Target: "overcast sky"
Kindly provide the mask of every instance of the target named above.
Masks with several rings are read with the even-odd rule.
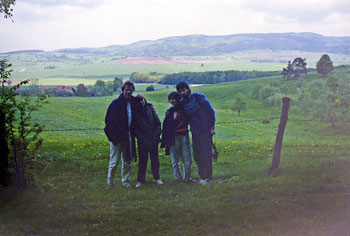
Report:
[[[153,40],[165,37],[195,34],[216,35],[247,33],[315,32],[326,36],[350,36],[350,0],[306,0],[302,1],[278,0],[17,0],[14,8],[13,21],[0,18],[0,27],[1,31],[0,52],[34,49],[51,50],[63,48],[92,47],[98,47],[129,44],[141,40]]]

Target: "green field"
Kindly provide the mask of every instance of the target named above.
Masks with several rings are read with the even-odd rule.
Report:
[[[271,71],[280,70],[287,65],[288,61],[298,57],[307,58],[308,67],[314,67],[323,53],[315,53],[295,51],[287,51],[273,52],[268,50],[256,51],[244,51],[226,55],[199,57],[185,57],[161,58],[162,59],[171,59],[192,61],[197,63],[180,64],[128,65],[124,65],[117,60],[121,57],[113,56],[100,56],[85,54],[53,53],[55,52],[36,53],[2,54],[0,57],[8,59],[12,64],[13,71],[12,76],[13,79],[19,79],[38,78],[41,85],[76,85],[81,82],[88,84],[93,84],[97,79],[110,80],[117,76],[125,79],[129,78],[131,73],[135,72],[146,73],[152,72],[165,73],[194,72],[238,70],[245,71],[243,70]],[[350,64],[350,56],[341,54],[329,54],[335,66],[343,64]]]
[[[165,183],[163,187],[153,184],[150,169],[147,173],[147,183],[141,188],[124,189],[120,183],[120,166],[117,171],[117,187],[108,190],[105,188],[109,155],[109,145],[103,131],[105,113],[108,106],[115,97],[51,97],[41,110],[35,114],[35,120],[44,126],[43,138],[44,143],[40,154],[48,159],[48,165],[41,173],[34,176],[36,185],[24,192],[3,191],[0,200],[0,235],[221,235],[257,236],[261,235],[284,236],[306,235],[311,236],[350,236],[350,147],[349,143],[350,127],[349,123],[336,123],[336,128],[326,122],[313,121],[307,117],[301,117],[293,112],[292,106],[283,141],[281,166],[276,177],[266,176],[271,162],[281,110],[280,106],[267,106],[251,96],[251,92],[255,86],[284,82],[287,87],[295,87],[296,81],[286,81],[281,78],[272,78],[194,87],[192,91],[205,93],[215,109],[217,119],[215,141],[220,153],[218,162],[213,165],[214,179],[209,185],[201,186],[197,183],[188,184],[176,182],[173,178],[170,156],[164,156],[164,150],[160,150],[160,174]],[[168,108],[167,95],[173,88],[153,92],[145,93],[146,98],[154,105],[162,121],[164,117],[164,111]],[[229,109],[238,94],[243,94],[247,102],[247,109],[239,116]],[[137,163],[133,163],[132,169],[131,184],[136,185]],[[196,164],[193,162],[193,177],[198,178]],[[318,76],[313,75],[302,78],[311,81]],[[271,124],[262,124],[263,119],[269,119]]]

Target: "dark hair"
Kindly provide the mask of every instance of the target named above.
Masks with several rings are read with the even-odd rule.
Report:
[[[126,86],[132,87],[133,90],[135,90],[134,83],[132,81],[128,80],[126,81],[125,81],[122,87],[122,90],[123,92]]]
[[[175,92],[171,92],[170,94],[169,92],[168,99],[168,100],[172,99],[172,98],[176,100],[178,102],[179,102],[181,97],[179,93]]]
[[[182,81],[183,82],[179,82],[176,86],[176,90],[179,91],[183,89],[187,89],[191,94],[191,90],[189,86],[186,82]]]

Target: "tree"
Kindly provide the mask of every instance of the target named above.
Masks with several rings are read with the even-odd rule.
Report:
[[[106,84],[105,81],[101,80],[97,80],[95,83],[94,87],[105,88]]]
[[[113,91],[117,91],[117,90],[122,88],[123,82],[123,80],[121,78],[115,77],[113,81],[114,86],[113,87]]]
[[[327,54],[324,54],[317,63],[316,67],[317,73],[321,74],[323,77],[327,77],[330,72],[334,69],[333,64],[333,63],[330,58]]]
[[[307,74],[307,70],[306,65],[307,65],[305,57],[304,59],[299,57],[297,58],[295,58],[292,63],[288,62],[287,68],[283,68],[283,69],[282,73],[283,77],[287,77],[287,79],[291,79],[293,74],[294,78],[294,79],[298,79],[302,74]]]
[[[151,85],[147,87],[146,90],[147,92],[154,91],[155,91],[155,89],[153,85]]]
[[[288,60],[288,63],[287,68],[283,68],[282,74],[284,78],[290,79],[293,74],[293,67],[290,60],[289,62]]]
[[[90,95],[87,88],[84,84],[79,84],[77,87],[76,96],[85,97],[91,96]]]
[[[239,95],[235,98],[235,100],[231,108],[231,109],[233,112],[236,111],[238,112],[238,117],[240,117],[240,113],[241,111],[245,111],[246,109],[247,104],[243,96]]]
[[[4,18],[10,18],[12,17],[13,7],[15,4],[16,0],[0,0],[0,13],[3,13],[4,14]]]
[[[8,68],[12,66],[5,60],[0,60],[0,79],[1,85],[0,92],[0,109],[4,123],[5,132],[2,132],[3,137],[7,140],[8,146],[8,169],[10,180],[17,188],[24,189],[32,180],[34,174],[45,162],[37,153],[42,144],[42,140],[39,136],[41,129],[40,125],[32,121],[32,114],[41,107],[42,102],[46,99],[47,95],[42,95],[35,98],[30,97],[18,98],[18,93],[15,91],[30,81],[26,80],[10,88],[7,82],[11,74],[12,70]]]
[[[304,59],[303,59],[299,57],[297,58],[295,58],[292,64],[293,68],[293,70],[294,78],[297,79],[299,78],[301,74],[307,74],[307,72],[306,65],[307,65],[305,57]]]

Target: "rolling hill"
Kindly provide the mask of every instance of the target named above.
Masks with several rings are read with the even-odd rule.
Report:
[[[105,47],[95,48],[69,48],[56,50],[52,52],[67,53],[104,55],[121,55],[130,57],[135,56],[203,56],[229,54],[239,51],[260,50],[283,51],[296,51],[333,53],[350,55],[350,36],[342,37],[337,37],[325,36],[313,33],[306,32],[304,33],[274,33],[242,34],[237,34],[217,36],[199,35],[176,36],[163,38],[156,40],[141,41],[127,45],[113,45]],[[30,53],[43,52],[39,50],[31,50]],[[5,54],[12,54],[16,52],[2,53]]]

